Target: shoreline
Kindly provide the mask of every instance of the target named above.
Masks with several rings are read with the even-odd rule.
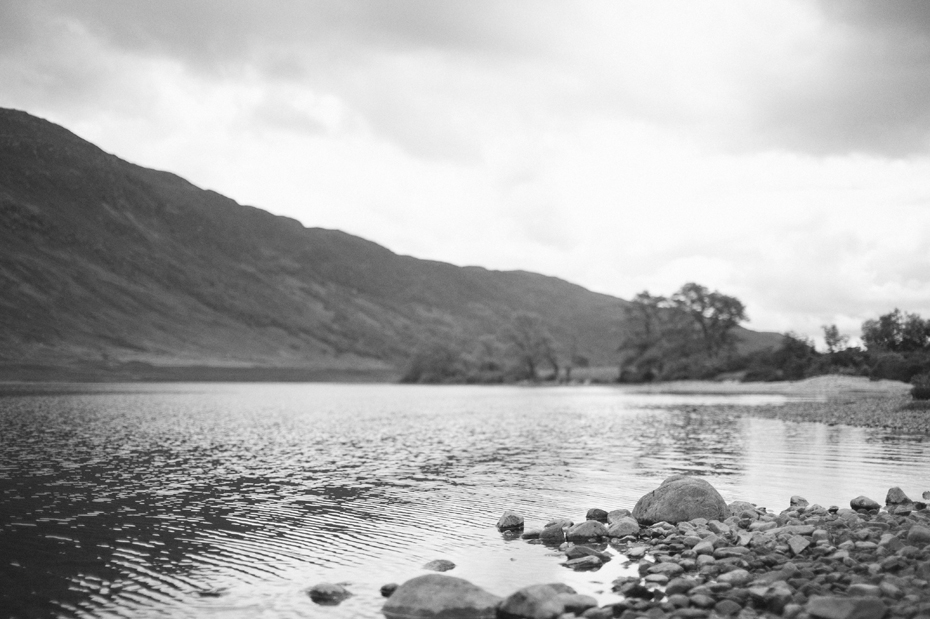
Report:
[[[904,434],[930,434],[930,402],[914,401],[907,395],[875,395],[867,397],[834,397],[823,401],[791,400],[779,405],[763,405],[755,406],[725,405],[726,410],[749,416],[777,419],[790,422],[820,423],[830,425],[844,425],[856,427],[882,429]]]
[[[566,619],[577,616],[592,619],[755,619],[782,617],[789,619],[930,619],[930,513],[925,502],[930,496],[926,491],[921,501],[911,501],[899,487],[889,489],[884,506],[862,495],[849,500],[849,507],[823,507],[794,495],[788,508],[776,514],[741,500],[709,508],[707,498],[696,499],[669,489],[665,506],[647,505],[670,483],[694,483],[675,475],[639,501],[632,511],[591,509],[578,525],[566,519],[551,520],[543,529],[524,530],[523,516],[507,510],[497,525],[503,539],[547,546],[565,569],[595,572],[608,561],[621,561],[633,574],[614,579],[608,587],[620,600],[604,604],[559,582],[527,586],[500,598],[463,579],[443,574],[425,574],[400,584],[386,583],[380,591],[387,599],[381,613],[390,618],[465,616],[481,619]],[[655,522],[650,513],[675,514],[675,504],[683,500],[689,505],[681,516]],[[347,589],[321,582],[308,592],[313,600],[325,604],[313,595],[333,587],[341,595],[352,595]],[[456,568],[452,562],[437,560],[422,568],[442,573]],[[442,614],[452,608],[465,614]]]

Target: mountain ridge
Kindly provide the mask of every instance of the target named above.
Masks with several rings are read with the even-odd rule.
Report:
[[[63,127],[17,110],[0,109],[0,308],[0,379],[32,378],[129,379],[177,378],[180,369],[217,380],[227,367],[229,376],[239,380],[251,370],[284,376],[369,376],[385,379],[396,375],[418,343],[433,340],[466,341],[497,332],[518,311],[540,314],[564,349],[570,341],[594,364],[613,364],[626,301],[550,276],[523,271],[494,271],[478,266],[463,267],[398,254],[374,242],[339,230],[306,227],[297,220],[238,203],[212,190],[201,189],[174,173],[144,168],[106,152]],[[767,334],[743,331],[744,337],[766,339]]]

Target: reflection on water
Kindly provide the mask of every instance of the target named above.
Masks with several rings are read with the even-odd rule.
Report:
[[[503,595],[525,584],[559,580],[607,600],[612,579],[625,572],[618,557],[597,573],[567,572],[548,548],[502,538],[493,525],[504,509],[517,509],[534,525],[560,515],[581,520],[589,507],[628,508],[672,472],[691,472],[706,476],[728,500],[743,499],[780,510],[794,493],[823,504],[842,504],[862,493],[880,500],[890,485],[917,495],[926,488],[930,449],[919,437],[893,437],[877,431],[739,417],[718,404],[774,402],[782,396],[672,396],[627,393],[617,388],[422,387],[338,385],[148,385],[97,387],[65,393],[28,393],[0,398],[0,579],[0,605],[19,616],[324,616],[331,617],[378,616],[380,585],[418,575],[424,562],[442,557],[458,564],[453,573]],[[356,595],[339,607],[317,607],[305,596],[304,589],[319,581],[346,582]]]

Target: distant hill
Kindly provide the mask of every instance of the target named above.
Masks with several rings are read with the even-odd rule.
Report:
[[[613,364],[625,302],[552,277],[521,271],[499,272],[401,256],[369,241],[339,231],[313,228],[198,188],[176,175],[135,166],[107,153],[61,127],[21,111],[0,109],[0,379],[330,379],[389,379],[395,377],[417,343],[430,339],[469,339],[496,332],[518,311],[536,312],[547,321],[556,340],[567,348],[574,339],[578,351],[596,364]],[[778,344],[777,335],[744,332],[749,349]]]

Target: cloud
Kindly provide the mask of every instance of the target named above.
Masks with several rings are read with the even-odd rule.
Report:
[[[337,1],[256,3],[239,0],[188,2],[13,0],[0,4],[0,101],[52,119],[128,160],[174,172],[244,202],[297,218],[307,225],[337,228],[375,240],[402,254],[499,269],[525,269],[559,276],[599,291],[626,297],[644,289],[665,295],[692,280],[743,299],[757,328],[818,333],[820,323],[854,324],[896,306],[930,315],[930,210],[930,159],[927,152],[926,19],[903,10],[924,5],[845,2],[566,2]]]
[[[890,157],[926,155],[930,147],[930,4],[909,0],[894,0],[879,3],[860,0],[824,0],[819,4],[821,11],[819,24],[778,62],[763,68],[747,92],[751,121],[758,143],[814,154],[870,153]]]

